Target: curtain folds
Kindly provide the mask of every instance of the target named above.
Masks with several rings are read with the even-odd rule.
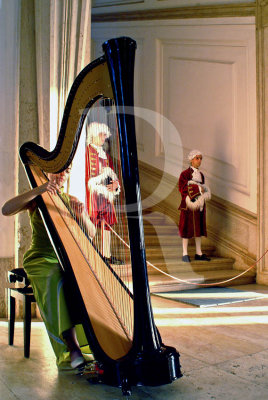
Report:
[[[53,149],[56,142],[67,97],[70,88],[76,76],[90,61],[91,0],[35,0],[36,56],[37,82],[38,112],[39,134],[39,142],[43,147]]]
[[[20,145],[27,141],[34,141],[49,150],[54,149],[58,135],[67,96],[74,79],[80,71],[90,60],[91,0],[24,0],[21,4],[21,25],[18,43],[20,50],[19,73],[19,130],[17,151]],[[15,236],[18,240],[14,243],[15,253],[15,264],[20,267],[24,252],[28,249],[31,238],[31,233],[27,216],[24,212],[16,217]],[[18,178],[17,189],[18,193],[24,192],[29,186],[22,167],[18,163],[14,169]]]

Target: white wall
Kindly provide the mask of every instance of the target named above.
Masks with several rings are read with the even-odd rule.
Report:
[[[18,43],[20,0],[13,0],[9,1],[0,1],[0,99],[0,207],[6,200],[15,195],[16,185],[16,168],[13,167],[18,164],[17,141],[18,103],[18,67],[19,47]],[[0,253],[1,257],[14,257],[14,217],[4,217],[0,212]]]
[[[182,149],[185,157],[190,148],[198,148],[205,154],[203,169],[214,194],[253,213],[257,213],[257,161],[256,120],[255,21],[253,17],[242,18],[154,21],[103,23],[93,23],[92,36],[96,57],[101,53],[101,43],[108,38],[124,35],[132,37],[137,41],[135,102],[137,106],[152,110],[164,116],[175,126],[176,130],[162,124],[158,115],[153,122],[156,128],[137,118],[137,135],[139,158],[144,161],[177,177],[182,169],[180,155]]]

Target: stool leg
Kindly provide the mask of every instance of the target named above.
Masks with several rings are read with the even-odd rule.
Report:
[[[31,326],[31,299],[26,295],[24,299],[24,356],[25,358],[29,358],[30,356],[30,346]]]
[[[13,345],[14,341],[14,334],[15,316],[15,298],[12,296],[11,291],[12,290],[8,289],[9,308],[8,331],[9,345]]]

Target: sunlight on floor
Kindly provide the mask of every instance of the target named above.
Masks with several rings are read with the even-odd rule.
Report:
[[[262,315],[254,316],[238,316],[214,317],[216,316],[211,317],[189,318],[171,318],[167,316],[167,318],[155,318],[155,322],[157,326],[162,326],[172,327],[176,326],[180,327],[184,326],[217,326],[224,325],[222,326],[233,325],[239,325],[268,324],[268,315]]]
[[[183,290],[181,293],[175,292],[176,293],[169,292],[171,293],[165,293],[165,297],[171,299],[175,298],[178,302],[180,298],[185,299],[205,299],[209,298],[216,299],[220,298],[223,299],[249,299],[268,298],[268,294],[257,294],[253,292],[245,292],[247,291],[234,293],[234,292],[221,293],[217,292],[216,294],[214,293],[201,293],[198,291],[195,293],[185,293]]]
[[[239,313],[259,313],[268,312],[268,306],[252,306],[247,307],[243,306],[243,307],[215,307],[193,308],[167,308],[153,307],[154,315],[158,315],[177,314],[181,315],[190,314],[214,314]]]

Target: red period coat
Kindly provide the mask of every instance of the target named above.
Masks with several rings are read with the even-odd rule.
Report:
[[[99,224],[103,218],[110,226],[117,222],[117,220],[113,203],[108,200],[105,196],[95,190],[91,192],[88,186],[88,181],[92,178],[94,178],[101,174],[100,167],[100,163],[102,169],[106,167],[110,167],[113,171],[113,165],[111,157],[106,153],[107,158],[105,159],[100,157],[96,149],[93,146],[89,145],[86,147],[85,174],[86,196],[86,208],[89,215],[91,219],[95,225]],[[104,228],[109,229],[107,226]]]
[[[182,238],[190,238],[194,237],[207,236],[206,223],[206,209],[205,204],[201,212],[200,209],[194,210],[189,209],[186,204],[186,197],[190,195],[189,190],[188,182],[192,180],[193,170],[190,166],[188,169],[183,171],[180,176],[178,183],[178,187],[181,194],[181,202],[179,208],[180,212],[179,229],[179,233]],[[205,181],[204,175],[200,172],[202,180],[202,185]]]

